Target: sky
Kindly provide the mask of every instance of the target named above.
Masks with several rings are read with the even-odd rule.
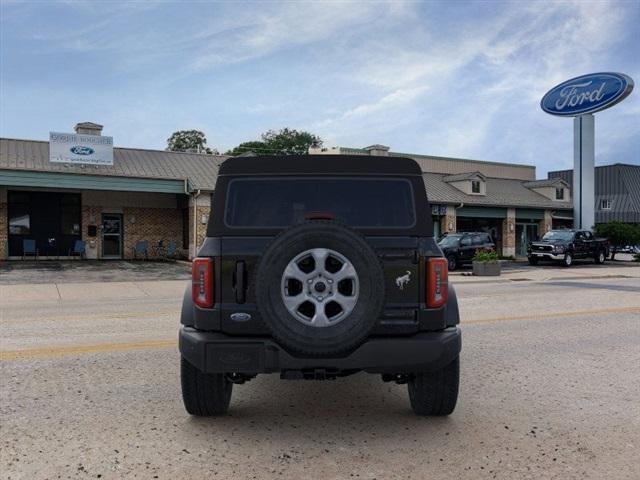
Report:
[[[591,1],[441,2],[393,1],[255,2],[155,1],[0,1],[0,136],[47,140],[49,131],[70,132],[77,122],[90,121],[104,125],[103,134],[113,136],[115,146],[163,149],[172,131],[196,128],[206,133],[208,144],[222,152],[244,141],[256,140],[266,130],[287,127],[309,131],[320,136],[325,146],[362,147],[377,143],[388,145],[392,151],[536,165],[539,179],[548,171],[573,167],[573,128],[571,119],[546,115],[538,105],[543,94],[558,83],[581,74],[604,71],[622,72],[640,82],[640,0],[601,2]],[[596,164],[627,163],[640,164],[640,86],[622,103],[596,114]]]

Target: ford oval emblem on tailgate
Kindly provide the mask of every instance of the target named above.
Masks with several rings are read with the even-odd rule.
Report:
[[[238,312],[230,315],[230,318],[232,321],[243,322],[249,321],[251,319],[251,315],[247,313],[243,312]]]

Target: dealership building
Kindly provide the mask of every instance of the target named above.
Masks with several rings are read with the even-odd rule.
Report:
[[[192,257],[202,243],[211,207],[211,197],[219,164],[227,157],[213,155],[130,148],[114,148],[111,137],[102,137],[102,126],[87,122],[75,125],[76,134],[50,134],[50,141],[0,138],[0,259],[22,259],[25,240],[35,241],[40,258],[65,258],[78,239],[85,242],[87,258],[108,259],[130,259],[136,256],[134,248],[139,241],[147,241],[151,258],[162,254],[157,244],[173,244],[180,255]],[[569,227],[572,222],[571,181],[561,174],[537,181],[535,166],[390,152],[387,146],[373,145],[366,148],[312,148],[309,153],[413,157],[421,166],[431,206],[432,221],[436,235],[459,231],[488,231],[494,237],[500,253],[506,256],[524,256],[528,242],[554,227]],[[73,156],[65,157],[67,150],[73,151]]]

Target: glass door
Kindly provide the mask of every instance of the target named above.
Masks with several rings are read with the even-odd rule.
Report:
[[[538,224],[532,223],[527,224],[523,223],[516,223],[516,257],[523,257],[527,255],[527,249],[529,242],[537,240],[538,234]]]
[[[109,259],[118,259],[122,258],[122,214],[102,214],[102,258]]]

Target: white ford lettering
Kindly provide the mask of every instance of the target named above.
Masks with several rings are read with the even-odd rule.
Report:
[[[607,82],[602,82],[599,88],[595,88],[591,90],[586,90],[582,92],[578,93],[578,89],[586,87],[592,84],[592,80],[588,82],[579,84],[568,85],[561,89],[560,93],[560,97],[555,103],[555,107],[559,110],[564,109],[567,105],[571,107],[583,104],[587,99],[591,103],[599,101],[604,97],[603,90]]]

